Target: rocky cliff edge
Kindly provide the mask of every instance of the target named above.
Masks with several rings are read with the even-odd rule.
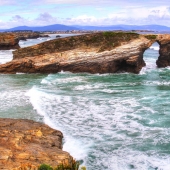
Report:
[[[62,163],[66,163],[68,164],[72,162],[72,158],[69,153],[62,151],[62,140],[63,136],[61,132],[53,129],[44,124],[35,122],[30,120],[5,119],[0,119],[0,169],[7,170],[26,170],[24,169],[33,170],[38,170],[39,165],[45,163],[51,165],[53,168]]]

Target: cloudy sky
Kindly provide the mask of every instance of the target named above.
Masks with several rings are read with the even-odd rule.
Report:
[[[170,0],[0,0],[0,29],[7,28],[24,25],[31,26],[38,26],[55,24],[76,25],[115,25],[119,24],[138,25],[156,24],[170,26]]]

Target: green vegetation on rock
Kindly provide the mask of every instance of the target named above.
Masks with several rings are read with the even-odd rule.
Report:
[[[40,165],[39,169],[37,170],[79,170],[79,167],[80,163],[74,160],[72,160],[72,162],[70,164],[66,163],[59,164],[57,167],[51,167],[50,165],[44,164]],[[81,170],[86,170],[86,167],[81,167]]]
[[[153,35],[145,35],[146,38],[150,40],[155,40],[157,37],[157,35],[155,35],[151,34]]]
[[[43,165],[39,165],[41,166],[37,169],[40,170],[52,170],[54,169],[50,166],[46,164],[41,164]]]

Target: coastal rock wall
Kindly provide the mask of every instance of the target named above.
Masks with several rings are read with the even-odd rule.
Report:
[[[0,119],[0,169],[9,170],[30,169],[38,170],[38,165],[45,163],[55,167],[59,164],[63,163],[71,163],[73,158],[71,157],[69,153],[62,151],[62,140],[63,136],[61,132],[53,129],[44,124],[35,122],[30,120],[5,119]]]
[[[16,49],[20,48],[18,42],[19,44],[19,40],[18,38],[15,34],[7,33],[0,33],[0,50],[5,50]]]

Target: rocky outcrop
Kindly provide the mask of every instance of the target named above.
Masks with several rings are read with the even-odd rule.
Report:
[[[158,35],[157,40],[158,44],[159,42],[160,47],[158,60],[156,62],[158,67],[165,67],[170,66],[170,36],[169,34],[165,34],[163,35]]]
[[[140,35],[135,33],[121,32],[100,32],[102,33],[89,34],[57,39],[46,42],[33,46],[25,48],[19,49],[13,52],[14,56],[13,61],[2,65],[0,65],[0,73],[14,73],[18,72],[29,73],[56,73],[62,71],[78,72],[101,73],[105,73],[126,72],[139,73],[142,67],[146,65],[143,59],[143,55],[146,49],[150,47],[154,42],[158,42],[160,45],[160,55],[157,61],[158,67],[163,67],[170,66],[170,35],[163,35],[165,34],[155,35],[150,34],[146,35]]]
[[[0,169],[7,170],[22,170],[20,169],[38,170],[39,165],[45,163],[55,167],[59,164],[63,163],[71,163],[73,158],[71,157],[69,153],[62,151],[62,138],[63,136],[61,132],[56,130],[52,129],[46,125],[29,120],[0,119]]]
[[[56,35],[56,38],[60,38],[61,36],[60,35]]]
[[[5,73],[14,73],[18,72],[31,73],[56,73],[62,70],[66,71],[77,72],[103,73],[112,73],[120,71],[124,71],[138,73],[145,64],[143,60],[143,53],[148,47],[151,43],[151,41],[145,38],[139,38],[141,39],[136,39],[127,44],[122,45],[109,51],[98,52],[99,48],[92,47],[80,48],[75,49],[61,52],[44,54],[45,55],[39,55],[32,57],[25,57],[20,59],[16,59],[6,64],[0,65],[0,72]]]
[[[20,33],[15,33],[15,35],[19,38],[17,39],[26,41],[28,39],[36,39],[42,37],[49,37],[49,35],[42,34],[34,32],[18,32]]]
[[[16,49],[20,48],[18,44],[19,42],[19,40],[15,34],[7,33],[0,33],[0,50],[5,50]]]
[[[151,40],[141,35],[135,33],[111,32],[107,32],[103,33],[90,34],[84,35],[53,40],[39,44],[34,46],[21,49],[17,50],[13,52],[14,56],[14,60],[6,64],[0,65],[0,73],[14,73],[18,72],[31,73],[56,73],[62,70],[66,71],[77,72],[104,73],[112,73],[122,71],[126,71],[131,72],[138,73],[145,64],[143,60],[143,54],[146,49],[152,44],[154,40]]]

